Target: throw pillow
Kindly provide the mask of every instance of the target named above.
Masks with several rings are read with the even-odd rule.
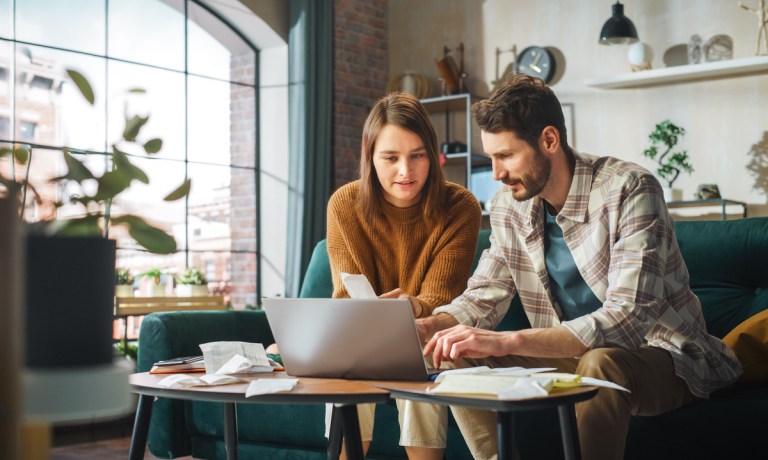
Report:
[[[733,350],[742,365],[744,372],[738,381],[742,383],[757,383],[768,382],[768,310],[764,310],[741,323],[723,338],[723,342]]]

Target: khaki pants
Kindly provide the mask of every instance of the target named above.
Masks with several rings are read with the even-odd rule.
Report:
[[[485,358],[465,361],[467,366],[486,365],[492,367],[508,367],[519,366],[528,368],[555,367],[561,372],[574,373],[613,382],[629,389],[630,393],[605,388],[601,388],[595,397],[575,406],[582,456],[585,460],[604,459],[622,459],[631,415],[657,415],[685,405],[695,399],[682,379],[675,375],[672,358],[667,351],[659,348],[644,346],[635,351],[618,348],[601,348],[590,350],[580,358],[537,358],[513,356]],[[494,412],[451,407],[455,418],[475,459],[493,459],[497,457],[496,416]]]
[[[399,444],[403,446],[410,446],[434,448],[445,448],[446,444],[447,422],[447,408],[442,406],[405,400],[396,400],[399,422],[401,430]],[[372,441],[375,415],[375,404],[358,404],[357,407],[362,441]],[[325,437],[329,436],[332,407],[329,403],[326,407],[326,422]]]

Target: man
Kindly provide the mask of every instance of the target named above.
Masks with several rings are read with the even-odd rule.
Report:
[[[444,360],[469,359],[472,365],[547,367],[611,381],[630,389],[631,393],[601,389],[595,398],[576,406],[582,456],[586,459],[622,459],[631,414],[654,415],[682,406],[734,381],[742,371],[736,357],[721,341],[707,334],[698,298],[690,291],[688,271],[681,256],[658,181],[646,170],[634,164],[609,157],[599,158],[578,153],[569,147],[560,103],[552,91],[540,80],[520,73],[498,88],[490,98],[473,105],[485,152],[492,160],[494,178],[507,185],[496,192],[491,209],[491,247],[484,254],[464,293],[450,304],[434,309],[433,316],[417,321],[422,337],[431,337],[424,352],[432,355],[436,368]],[[475,458],[493,458],[496,450],[495,418],[492,413],[454,408],[454,413]],[[492,332],[509,307],[509,302],[517,293],[533,328],[514,332]]]

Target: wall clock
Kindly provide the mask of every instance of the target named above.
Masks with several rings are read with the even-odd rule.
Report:
[[[531,46],[524,49],[517,58],[517,68],[518,72],[525,73],[542,79],[545,83],[549,83],[555,75],[555,60],[551,51],[543,47],[537,46]]]

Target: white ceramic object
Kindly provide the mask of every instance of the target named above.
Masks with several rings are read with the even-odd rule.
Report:
[[[115,296],[118,297],[133,297],[134,294],[134,290],[132,285],[116,285],[115,288]]]
[[[663,186],[662,189],[665,202],[676,201],[682,201],[682,190],[680,189]]]
[[[209,294],[207,285],[188,285],[180,284],[176,286],[176,295],[179,297],[201,297],[208,296]]]
[[[629,46],[628,55],[628,60],[633,69],[650,69],[653,58],[653,50],[647,43],[641,42],[637,42]]]

